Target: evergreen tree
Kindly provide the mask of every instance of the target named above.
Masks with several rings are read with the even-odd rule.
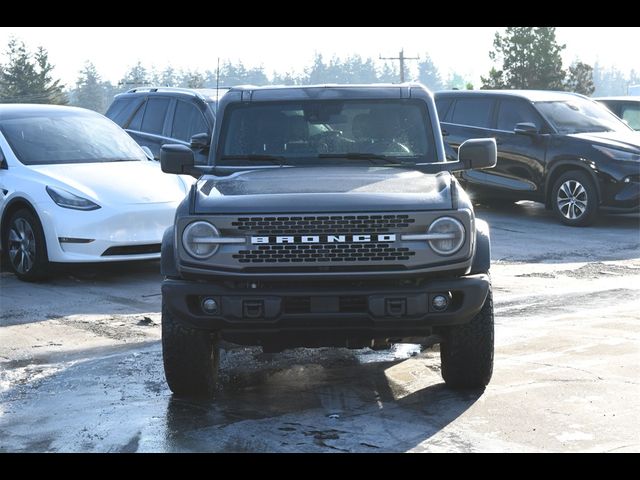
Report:
[[[150,79],[148,75],[147,70],[139,60],[136,64],[127,71],[122,79],[119,83],[123,90],[126,90],[138,87],[150,85]]]
[[[397,83],[399,76],[399,72],[395,65],[391,64],[385,61],[380,72],[379,70],[378,79],[379,81],[385,83]]]
[[[425,54],[424,58],[425,59],[418,63],[418,81],[423,84],[432,91],[442,90],[444,87],[439,71],[428,54]]]
[[[569,67],[568,77],[564,88],[569,91],[578,93],[589,96],[593,94],[595,88],[593,80],[593,67],[582,62],[577,61]]]
[[[274,72],[270,83],[274,85],[297,85],[301,83],[301,79],[290,72],[286,72],[283,74],[277,73],[279,72]]]
[[[305,77],[302,83],[311,85],[316,84],[326,83],[327,79],[328,67],[324,62],[321,54],[316,54],[314,58],[312,66],[305,70]]]
[[[264,71],[264,68],[261,64],[260,66],[251,68],[246,72],[245,83],[260,86],[267,85],[270,83],[268,78]]]
[[[168,66],[159,74],[158,85],[162,86],[171,87],[176,86],[178,82],[176,73],[174,67]]]
[[[76,88],[73,93],[71,104],[77,106],[93,110],[103,114],[107,107],[107,90],[106,86],[102,81],[93,63],[87,61],[81,71],[76,83]]]
[[[596,96],[608,96],[627,95],[628,91],[628,86],[633,84],[640,83],[640,79],[637,78],[637,74],[632,69],[628,80],[621,71],[615,68],[606,69],[597,62],[595,62],[593,72],[593,81],[595,89],[593,95]]]
[[[337,77],[341,83],[360,84],[373,83],[377,81],[377,72],[373,60],[370,58],[364,59],[359,55],[354,55],[346,58],[342,61],[336,59],[335,65],[334,67]]]
[[[236,64],[231,63],[230,61],[225,61],[220,67],[220,85],[229,86],[246,84],[247,71],[244,65],[241,61]]]
[[[452,72],[449,76],[446,83],[446,88],[451,89],[462,90],[467,88],[468,83],[462,75],[456,72]]]
[[[0,102],[9,103],[36,103],[67,104],[67,99],[60,81],[53,78],[52,73],[54,66],[48,61],[48,53],[43,47],[39,47],[35,53],[29,52],[22,41],[13,38],[9,41],[6,52],[7,63],[0,66]]]
[[[180,87],[189,88],[205,88],[205,76],[197,71],[188,70],[181,72],[179,84]]]
[[[562,67],[561,53],[565,46],[558,43],[555,36],[555,27],[508,27],[503,36],[496,32],[493,45],[495,49],[489,53],[490,58],[496,62],[501,64],[501,68],[492,68],[488,76],[482,78],[483,88],[537,89],[550,90],[562,90],[565,73]]]

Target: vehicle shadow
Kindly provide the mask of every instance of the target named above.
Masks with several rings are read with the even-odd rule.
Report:
[[[277,358],[274,365],[248,372],[237,368],[227,371],[214,402],[191,400],[171,397],[167,403],[166,424],[166,451],[267,452],[404,452],[415,448],[429,450],[432,446],[422,445],[471,407],[480,397],[484,391],[455,392],[445,387],[438,373],[434,371],[432,355],[404,360],[359,363],[360,353],[346,353],[340,349],[322,349],[309,354],[308,363],[294,362],[285,367],[279,366],[282,358]],[[449,444],[442,449],[465,450],[468,446]],[[286,358],[292,354],[277,354]],[[413,378],[407,381],[408,372]]]
[[[78,352],[73,358],[35,365],[12,364],[0,370],[0,388],[8,382],[12,385],[0,393],[0,451],[131,452],[139,451],[188,452],[396,452],[411,450],[471,450],[472,446],[462,443],[455,434],[444,430],[480,398],[482,391],[459,393],[447,389],[441,381],[434,352],[388,361],[379,361],[379,353],[367,350],[325,349],[300,349],[264,356],[258,348],[239,348],[226,354],[219,390],[214,402],[173,398],[164,380],[160,347],[157,342],[130,349],[119,348]]]

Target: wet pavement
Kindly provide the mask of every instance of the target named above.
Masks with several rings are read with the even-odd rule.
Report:
[[[0,452],[27,451],[170,452],[174,451],[257,452],[549,451],[640,451],[640,222],[637,216],[609,217],[587,230],[559,226],[547,210],[527,202],[498,209],[478,208],[478,215],[492,226],[494,295],[496,307],[496,355],[493,382],[483,391],[456,393],[445,388],[440,376],[438,347],[420,352],[419,346],[397,345],[390,351],[331,349],[300,349],[265,355],[259,348],[233,347],[223,353],[221,386],[213,403],[173,399],[164,381],[159,340],[160,307],[158,263],[76,269],[60,273],[49,284],[23,285],[7,272],[0,272]]]

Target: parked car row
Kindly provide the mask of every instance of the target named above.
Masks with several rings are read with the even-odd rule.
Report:
[[[192,149],[196,164],[207,164],[219,97],[227,91],[153,87],[134,89],[116,96],[106,115],[113,123],[98,114],[78,108],[28,105],[0,105],[0,247],[10,269],[22,280],[38,280],[47,275],[49,263],[101,262],[158,258],[163,232],[173,221],[174,210],[194,180],[187,176],[171,177],[162,173],[157,162],[163,145],[180,144]],[[580,95],[561,92],[521,91],[449,91],[435,94],[448,160],[457,160],[457,148],[467,139],[495,137],[498,147],[497,167],[491,170],[470,170],[458,173],[459,179],[481,203],[526,200],[542,201],[566,225],[582,226],[591,224],[599,212],[631,212],[640,210],[640,135],[629,127],[639,128],[639,101],[638,97],[598,98],[625,122],[600,105]]]
[[[530,200],[541,202],[551,209],[563,223],[573,226],[586,226],[594,221],[599,211],[621,213],[638,211],[640,203],[640,135],[601,105],[581,95],[563,92],[506,90],[502,91],[448,91],[435,93],[436,103],[445,139],[454,149],[470,138],[492,137],[496,139],[498,150],[497,166],[490,170],[460,172],[459,179],[481,202],[496,202]]]

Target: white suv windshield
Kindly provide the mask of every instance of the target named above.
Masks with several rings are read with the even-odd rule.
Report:
[[[140,147],[119,127],[109,120],[97,114],[68,111],[55,111],[50,112],[25,113],[0,120],[0,130],[20,162],[27,165],[127,161],[145,161],[146,159]]]
[[[396,161],[419,162],[436,162],[436,156],[431,126],[424,102],[409,100],[338,100],[332,101],[264,102],[230,106],[225,113],[225,121],[221,133],[222,155],[219,164],[226,165],[243,164],[252,157],[278,156],[288,163],[304,164],[346,157],[366,160],[368,156],[390,158]]]

